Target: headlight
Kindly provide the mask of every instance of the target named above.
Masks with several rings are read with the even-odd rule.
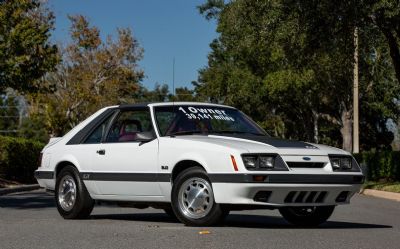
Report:
[[[343,170],[351,170],[352,168],[352,158],[348,156],[330,156],[330,160],[332,167],[334,171]]]
[[[262,168],[273,168],[274,166],[274,157],[272,156],[260,156],[259,159],[259,167]]]
[[[277,154],[261,153],[259,154],[243,154],[241,155],[243,163],[247,170],[252,171],[287,171],[289,170],[287,166],[280,156]]]
[[[333,169],[340,169],[340,158],[332,158],[330,159],[331,163]]]
[[[257,166],[257,157],[255,156],[243,156],[243,161],[246,168],[256,168]]]
[[[341,161],[341,167],[344,169],[351,169],[352,167],[352,162],[351,158],[342,158]]]

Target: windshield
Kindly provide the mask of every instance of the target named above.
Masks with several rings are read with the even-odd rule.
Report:
[[[267,135],[267,133],[263,130],[248,117],[236,109],[216,106],[184,105],[175,105],[173,106],[162,106],[154,108],[156,121],[161,136],[185,135],[198,134],[238,134]]]

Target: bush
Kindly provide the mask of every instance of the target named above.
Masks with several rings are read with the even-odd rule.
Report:
[[[368,180],[373,181],[378,181],[382,180],[389,181],[400,181],[400,151],[371,151],[369,152],[364,152],[354,155],[356,159],[365,171]]]
[[[0,136],[0,175],[6,179],[20,182],[25,183],[32,183],[36,182],[34,176],[34,172],[38,166],[38,160],[40,153],[44,146],[44,144],[36,141],[22,138]]]

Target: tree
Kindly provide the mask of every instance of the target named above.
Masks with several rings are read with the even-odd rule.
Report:
[[[58,61],[57,47],[49,42],[50,32],[52,30],[54,22],[54,17],[51,12],[44,8],[39,0],[4,0],[0,2],[0,92],[4,92],[7,87],[12,88],[21,92],[34,92],[43,88],[38,80],[48,72],[53,70]]]
[[[50,93],[41,93],[32,95],[31,101],[32,113],[43,116],[49,131],[54,136],[60,136],[101,107],[129,102],[133,102],[135,93],[139,91],[141,81],[145,73],[136,65],[142,57],[143,51],[134,37],[130,29],[117,29],[117,38],[113,39],[110,35],[104,42],[100,37],[99,30],[95,27],[91,27],[87,19],[80,15],[69,17],[71,21],[71,33],[72,43],[60,49],[60,55],[62,62],[56,67],[57,71],[46,76],[45,85],[54,91]]]
[[[374,25],[381,31],[385,38],[387,43],[390,50],[390,55],[399,85],[400,83],[400,2],[397,0],[367,0],[366,10],[368,10],[364,12],[364,18],[369,21]]]
[[[0,134],[7,135],[15,135],[18,129],[19,125],[20,116],[19,113],[19,107],[18,109],[19,104],[14,92],[13,92],[9,90],[4,94],[0,95]]]
[[[212,8],[211,17],[217,18],[219,37],[210,44],[212,51],[209,55],[208,66],[200,70],[199,83],[195,90],[201,95],[208,96],[211,101],[222,102],[240,107],[274,135],[317,142],[322,141],[337,146],[341,144],[344,149],[352,151],[352,103],[353,35],[355,27],[362,27],[365,42],[361,44],[363,52],[360,59],[364,65],[363,70],[371,70],[372,65],[381,63],[373,60],[373,50],[368,50],[378,38],[372,30],[365,29],[365,22],[361,22],[357,12],[363,2],[353,1],[302,1],[292,0],[270,1],[253,1],[235,0],[227,3],[221,7],[217,1],[208,1],[200,9],[203,14],[209,14],[206,8]],[[391,77],[384,78],[382,68],[378,67],[373,77],[363,78],[361,84],[363,88],[372,82],[383,98],[375,96],[376,91],[369,91],[369,100],[373,100],[383,106],[394,100],[397,91],[386,91],[388,86],[393,86]],[[379,121],[371,119],[363,120],[369,124],[371,129],[378,131],[388,119],[395,116],[396,109],[391,105]],[[368,113],[373,106],[363,105],[364,111]],[[389,67],[386,72],[394,69]]]
[[[140,102],[155,102],[178,101],[199,101],[199,97],[195,95],[195,91],[191,90],[186,87],[180,87],[175,89],[175,94],[171,93],[167,84],[163,84],[161,85],[157,83],[152,91],[142,86],[135,96],[135,99]]]

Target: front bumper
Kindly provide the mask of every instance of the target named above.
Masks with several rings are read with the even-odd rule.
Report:
[[[327,175],[299,174],[266,174],[262,175],[248,174],[215,174],[210,176],[216,202],[222,204],[236,204],[261,205],[274,207],[293,206],[320,206],[346,204],[350,202],[351,197],[361,189],[364,178],[361,174],[342,175],[344,174]],[[261,178],[255,178],[255,176],[264,176]]]

